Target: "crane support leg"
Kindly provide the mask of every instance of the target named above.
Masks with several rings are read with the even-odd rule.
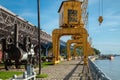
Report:
[[[82,40],[80,39],[76,39],[78,40],[68,40],[67,43],[67,53],[68,57],[67,55],[67,60],[71,60],[71,58],[70,47],[72,43],[82,43]],[[75,55],[74,57],[76,57]]]
[[[85,34],[83,34],[84,38],[83,36],[83,46],[84,58],[84,65],[87,65],[88,63],[88,50],[87,47],[88,49],[87,43],[88,45],[87,39],[87,35]]]
[[[55,34],[52,35],[53,47],[53,64],[55,64],[59,63],[59,58],[57,57],[59,57],[58,53],[60,52],[58,52],[59,48],[59,36]]]
[[[70,46],[71,44],[68,40],[67,43],[67,59],[68,61],[71,60],[71,52],[70,54],[71,50],[70,52]]]
[[[81,46],[82,48],[83,46],[83,44],[78,43],[74,45],[74,56],[77,56],[76,52],[76,48]]]
[[[53,64],[56,64],[59,63],[59,53],[60,53],[60,47],[59,47],[60,45],[59,44],[59,38],[64,35],[81,35],[81,34],[83,35],[84,34],[85,35],[85,38],[87,42],[87,36],[88,36],[87,32],[85,28],[67,28],[67,29],[56,29],[52,32],[52,42],[53,42],[53,56],[55,57],[53,58]],[[83,37],[84,37],[84,36]],[[85,42],[85,41],[84,41]],[[86,47],[86,46],[85,47]],[[85,50],[86,50],[86,49]]]

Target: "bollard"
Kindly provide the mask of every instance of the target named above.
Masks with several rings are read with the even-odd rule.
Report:
[[[27,78],[27,73],[26,70],[23,74],[23,78]]]
[[[12,79],[10,80],[15,80],[17,77],[17,75],[13,75]]]

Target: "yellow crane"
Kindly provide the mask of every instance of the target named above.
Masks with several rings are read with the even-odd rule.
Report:
[[[70,0],[66,1],[63,1],[58,11],[60,17],[59,18],[59,24],[60,28],[58,29],[53,30],[52,34],[53,50],[53,64],[55,64],[59,63],[59,54],[60,56],[59,48],[60,50],[59,43],[60,45],[59,40],[59,38],[64,35],[82,35],[80,36],[84,39],[82,40],[84,51],[83,50],[84,56],[84,65],[87,65],[88,59],[87,60],[88,55],[87,50],[87,43],[88,33],[86,29],[84,28],[84,24],[82,20],[82,8],[79,6],[82,6],[82,2],[81,2],[77,0]]]
[[[89,35],[85,27],[86,27],[86,25],[88,21],[88,15],[87,10],[88,4],[88,0],[82,0],[82,2],[79,0],[66,0],[68,1],[64,1],[62,2],[58,11],[59,15],[59,29],[57,29],[53,30],[52,34],[53,50],[53,64],[55,64],[59,63],[60,59],[59,61],[60,50],[59,52],[60,48],[60,44],[59,41],[60,37],[65,35],[78,36],[82,37],[82,41],[81,42],[83,43],[83,47],[84,61],[84,65],[87,65],[88,59],[88,54],[87,49],[88,51],[88,45],[90,44],[86,43],[89,41],[87,41],[88,39],[88,35]],[[102,15],[100,15],[98,21],[99,19],[100,24],[102,23],[103,19]]]

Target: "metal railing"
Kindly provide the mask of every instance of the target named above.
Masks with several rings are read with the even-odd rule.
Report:
[[[13,75],[13,78],[10,80],[36,80],[36,72],[33,71],[33,66],[31,64],[27,64],[27,72],[26,70],[23,74],[23,76],[19,76]]]
[[[20,77],[15,75],[12,76],[14,77],[10,80],[36,80],[36,73],[34,72],[33,71],[31,75],[26,74],[28,73],[26,72],[24,72],[22,77],[21,75]]]
[[[98,68],[96,64],[89,59],[88,60],[89,67],[93,80],[111,80],[108,76],[104,75],[106,74],[104,73]]]

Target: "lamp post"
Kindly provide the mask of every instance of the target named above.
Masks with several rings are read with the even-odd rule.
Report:
[[[38,46],[39,58],[39,74],[41,74],[41,52],[40,39],[40,0],[37,0],[37,6],[38,18]]]

